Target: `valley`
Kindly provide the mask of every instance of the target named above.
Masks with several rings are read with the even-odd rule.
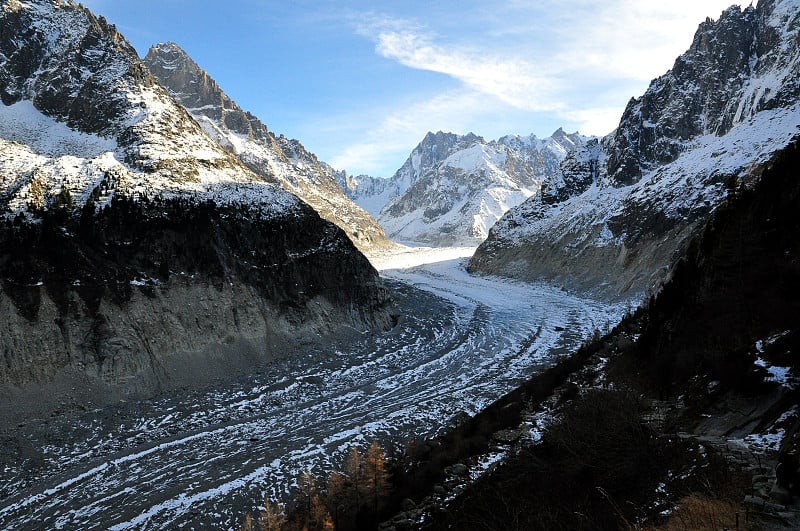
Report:
[[[722,512],[764,517],[797,529],[800,459],[797,314],[800,312],[800,0],[760,0],[755,6],[726,8],[716,20],[706,16],[670,68],[629,100],[613,130],[569,133],[558,127],[549,137],[502,132],[496,141],[431,112],[444,104],[436,97],[423,107],[394,97],[397,113],[370,102],[369,124],[350,120],[351,106],[338,104],[335,115],[306,114],[309,103],[333,94],[320,68],[303,70],[304,87],[287,100],[271,99],[292,79],[284,56],[308,43],[277,34],[280,52],[258,47],[259,55],[236,75],[218,69],[205,48],[171,32],[144,55],[111,21],[73,0],[11,0],[0,3],[0,529],[251,529],[268,525],[263,500],[286,503],[286,529],[638,529],[680,519],[693,500],[729,502]],[[479,126],[504,123],[496,104],[529,106],[548,82],[509,99],[477,79],[526,70],[510,47],[498,55],[470,51],[430,62],[440,66],[475,55],[469,76],[444,70],[481,106]],[[411,20],[367,20],[374,43],[351,20],[336,30],[354,34],[380,61],[391,60],[413,70],[438,72],[403,58],[444,53]],[[339,165],[371,163],[391,150],[411,147],[395,127],[427,133],[390,178],[350,173]],[[380,500],[380,457],[350,452],[378,441],[392,464],[393,493]],[[296,103],[292,122],[314,124],[307,146],[271,128]],[[358,75],[343,76],[367,87],[387,71],[365,63]],[[753,459],[733,461],[728,443],[757,447]],[[349,131],[360,131],[362,141],[336,154],[331,149]],[[551,110],[572,131],[573,104]],[[319,489],[303,488],[333,470],[344,471]],[[223,35],[200,33],[222,55]],[[259,118],[243,85],[256,87]],[[335,48],[343,66],[360,56]],[[682,528],[732,528],[707,521]],[[261,69],[273,78],[266,84],[254,82]],[[307,87],[322,91],[301,105]],[[399,55],[391,43],[413,47]]]
[[[231,382],[193,391],[177,391],[149,400],[28,421],[3,445],[0,526],[20,528],[172,528],[206,524],[237,528],[242,514],[266,494],[280,498],[306,469],[321,474],[342,461],[350,446],[376,440],[401,446],[412,438],[432,436],[464,414],[473,415],[534,372],[552,364],[557,357],[574,349],[595,329],[604,329],[617,320],[624,309],[570,295],[554,287],[469,275],[463,269],[471,247],[396,251],[374,260],[398,304],[400,319],[390,332],[354,334],[355,341],[336,344],[305,344]]]

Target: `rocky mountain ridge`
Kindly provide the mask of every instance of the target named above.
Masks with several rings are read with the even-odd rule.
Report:
[[[363,331],[388,326],[391,301],[375,270],[339,228],[322,219],[306,204],[254,172],[214,141],[154,78],[118,30],[76,2],[55,0],[8,1],[0,7],[0,139],[0,307],[4,331],[0,335],[0,395],[13,397],[21,389],[40,389],[47,404],[46,381],[102,390],[94,399],[136,394],[144,396],[170,386],[187,384],[185,375],[208,368],[206,378],[225,376],[231,365],[270,357],[273,347],[302,336],[333,333],[343,325]],[[174,374],[164,368],[184,366]],[[5,406],[23,403],[9,398]]]
[[[574,150],[585,145],[589,139],[576,133],[568,134],[560,129],[547,138],[508,136],[489,142],[474,134],[428,133],[393,177],[386,179],[344,177],[340,182],[351,198],[375,215],[391,237],[398,240],[421,242],[438,245],[475,244],[485,239],[489,229],[508,209],[537,194],[542,185],[554,177],[562,160]]]
[[[11,213],[49,206],[54,195],[66,187],[77,206],[83,205],[95,189],[102,188],[98,204],[106,203],[116,191],[129,195],[143,194],[169,196],[196,194],[220,200],[244,199],[249,195],[261,195],[266,204],[275,204],[278,210],[297,204],[297,200],[252,173],[211,140],[150,74],[134,50],[114,27],[75,2],[15,1],[5,3],[1,11],[3,68],[0,74],[0,94],[2,98],[0,137],[3,141],[1,206]]]
[[[657,290],[693,232],[728,194],[741,186],[749,186],[755,172],[800,134],[800,87],[796,73],[800,67],[800,6],[793,0],[771,0],[743,9],[733,7],[723,12],[717,22],[709,19],[700,25],[689,50],[676,60],[672,70],[653,81],[644,96],[630,101],[616,130],[596,143],[590,142],[566,159],[560,175],[546,191],[511,210],[496,224],[469,264],[471,271],[535,280],[549,279],[571,289],[593,291],[604,297],[640,298],[645,292]]]
[[[274,134],[256,117],[240,108],[199,65],[174,42],[152,46],[143,61],[158,80],[201,126],[206,133],[258,175],[296,195],[311,205],[321,216],[342,228],[355,244],[365,251],[391,245],[379,224],[367,213],[344,195],[337,182],[334,169],[321,162],[298,141]]]

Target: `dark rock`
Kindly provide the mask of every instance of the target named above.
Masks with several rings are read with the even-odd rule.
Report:
[[[774,485],[769,493],[769,497],[776,502],[784,506],[789,505],[792,500],[791,494],[788,489],[777,485]]]
[[[766,502],[763,498],[751,495],[747,495],[742,502],[746,505],[761,509],[763,508]]]
[[[457,463],[450,467],[450,473],[458,476],[462,476],[468,474],[468,470],[467,466],[461,463]]]
[[[417,507],[416,503],[412,500],[408,498],[401,500],[401,509],[406,512],[415,510]]]

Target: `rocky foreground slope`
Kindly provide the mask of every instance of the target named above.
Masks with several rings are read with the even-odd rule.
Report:
[[[542,185],[555,175],[562,160],[574,150],[585,145],[588,139],[576,133],[568,134],[560,129],[547,138],[508,136],[489,142],[473,134],[428,133],[392,178],[384,179],[365,177],[340,176],[340,183],[352,199],[376,216],[389,235],[395,240],[421,242],[437,245],[476,244],[485,239],[491,226],[510,208],[517,205],[538,192]]]
[[[296,195],[309,204],[324,218],[339,226],[358,247],[366,252],[391,246],[379,224],[365,211],[344,195],[336,180],[334,169],[321,162],[298,142],[273,133],[256,117],[244,111],[224,93],[217,83],[175,43],[153,45],[143,61],[156,78],[202,127],[207,134],[239,159],[258,175]]]
[[[674,274],[659,293],[607,335],[585,345],[557,371],[541,374],[485,411],[472,423],[477,429],[506,422],[520,440],[513,449],[500,448],[508,457],[460,493],[434,498],[427,520],[407,529],[628,529],[635,520],[640,527],[674,529],[797,529],[800,522],[800,415],[798,401],[800,332],[796,316],[800,310],[800,217],[796,206],[800,200],[800,141],[779,152],[770,167],[759,173],[759,183],[726,199],[691,243]],[[424,510],[403,513],[394,522],[422,517]],[[559,386],[553,396],[542,402],[541,393],[550,384]],[[523,404],[537,404],[534,409],[518,413]]]
[[[387,325],[389,298],[374,269],[338,228],[321,219],[309,206],[252,171],[213,140],[152,76],[135,52],[116,28],[75,2],[49,0],[9,1],[0,7],[0,275],[0,391],[4,408],[25,404],[13,397],[44,384],[54,402],[60,389],[78,387],[102,402],[127,393],[147,394],[161,388],[224,375],[228,369],[276,354],[278,346],[305,334],[330,333],[343,325],[363,330]]]
[[[508,212],[495,226],[470,263],[470,270],[531,280],[549,279],[569,288],[593,291],[608,298],[635,296],[657,289],[693,234],[727,195],[752,184],[758,169],[769,163],[774,154],[800,134],[800,6],[796,0],[768,0],[746,8],[730,7],[715,21],[708,19],[700,25],[689,50],[677,59],[671,71],[653,81],[644,96],[630,101],[616,130],[598,143],[589,143],[565,159],[561,173],[546,190]]]

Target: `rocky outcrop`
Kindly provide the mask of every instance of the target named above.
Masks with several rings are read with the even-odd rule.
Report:
[[[0,395],[27,386],[46,386],[48,382],[68,381],[108,388],[108,397],[130,392],[144,395],[191,379],[192,374],[206,373],[207,379],[226,376],[228,366],[265,360],[296,339],[354,329],[364,331],[388,326],[391,301],[375,270],[340,229],[319,217],[309,206],[246,167],[210,137],[155,79],[116,29],[73,1],[13,0],[0,6],[0,213]]]
[[[800,64],[800,11],[795,1],[761,1],[756,8],[728,8],[717,21],[706,20],[698,29],[690,49],[677,59],[671,71],[653,81],[644,96],[630,101],[616,130],[598,143],[591,142],[575,151],[562,165],[560,173],[542,193],[510,211],[496,224],[471,261],[469,270],[533,280],[551,279],[570,289],[593,291],[603,297],[639,298],[643,293],[657,290],[693,234],[718,204],[738,187],[751,185],[761,167],[800,133],[800,87],[796,74]]]
[[[135,87],[148,88],[155,82],[140,62],[130,60],[136,57],[136,52],[117,30],[102,17],[98,18],[75,2],[22,2],[12,0],[4,3],[0,20],[0,51],[3,55],[3,68],[0,74],[0,97],[4,105],[10,105],[24,99],[31,99],[37,109],[76,130],[108,136],[119,134],[118,121],[126,117],[131,109],[124,90],[109,91],[107,83],[111,79],[116,79],[122,87]],[[53,39],[57,34],[61,39]]]
[[[610,181],[616,185],[632,184],[650,169],[676,160],[691,139],[706,134],[725,135],[735,126],[762,111],[795,104],[800,96],[800,85],[795,74],[797,63],[796,44],[786,40],[790,33],[797,33],[797,12],[792,10],[792,2],[768,1],[759,3],[758,9],[751,6],[743,10],[735,6],[725,10],[717,21],[708,19],[699,26],[689,50],[678,58],[670,71],[654,81],[642,97],[629,101],[619,126],[609,139],[607,150],[606,172]]]
[[[40,226],[7,224],[2,230],[3,257],[0,261],[2,323],[0,383],[16,385],[46,381],[63,374],[80,373],[134,391],[155,389],[183,379],[165,369],[186,363],[184,371],[205,370],[196,363],[208,364],[208,358],[231,356],[229,363],[241,362],[242,355],[254,362],[269,356],[270,347],[301,337],[334,332],[343,322],[361,331],[388,326],[389,295],[368,262],[342,235],[340,230],[320,219],[309,207],[265,220],[250,212],[211,204],[192,206],[176,202],[118,201],[96,215],[86,214],[80,219],[58,219],[59,213],[46,214]],[[211,365],[226,366],[225,359]]]
[[[225,200],[234,195],[260,195],[278,205],[290,205],[295,199],[266,184],[213,141],[152,76],[131,47],[114,27],[76,3],[39,0],[24,3],[15,1],[4,3],[0,15],[3,39],[0,43],[0,92],[2,99],[0,130],[1,171],[0,200],[12,214],[38,206],[35,195],[44,195],[45,207],[60,190],[67,189],[78,207],[102,184],[100,203],[107,201],[117,191],[131,195],[202,195],[221,199],[220,189],[225,188]],[[247,185],[247,192],[237,193],[230,184]]]
[[[533,195],[556,174],[560,163],[568,154],[585,143],[587,139],[575,133],[569,135],[560,129],[548,138],[509,136],[489,142],[473,134],[461,136],[450,133],[429,133],[413,151],[405,163],[391,179],[382,181],[368,178],[348,180],[351,197],[366,207],[380,210],[378,218],[392,238],[439,245],[476,244],[485,238],[490,227],[509,209]]]
[[[222,146],[237,157],[258,175],[296,195],[309,204],[324,218],[341,227],[354,243],[365,252],[392,246],[379,224],[365,211],[346,197],[339,186],[333,169],[320,161],[297,141],[273,133],[257,117],[241,109],[206,72],[201,69],[176,43],[154,45],[143,60],[153,74],[202,126],[204,130]]]

